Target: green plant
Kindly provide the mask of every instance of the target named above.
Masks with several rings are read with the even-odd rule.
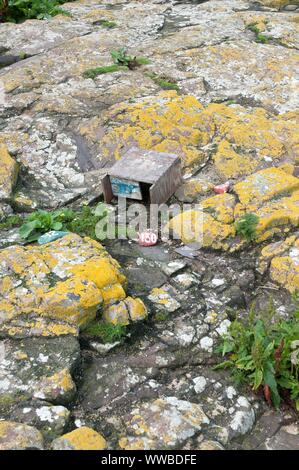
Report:
[[[23,220],[21,216],[17,215],[14,215],[10,216],[0,222],[0,230],[8,230],[10,229],[18,226],[21,225],[22,221]]]
[[[237,235],[239,235],[243,237],[249,242],[253,241],[255,239],[257,235],[256,230],[259,220],[258,216],[256,214],[250,213],[245,213],[242,217],[235,222],[235,226]]]
[[[255,319],[255,313],[252,309],[247,323],[236,319],[230,326],[228,333],[222,338],[222,342],[218,350],[223,356],[227,356],[226,360],[214,368],[217,369],[229,368],[237,382],[249,384],[253,390],[262,389],[266,400],[277,408],[280,404],[283,391],[287,389],[299,412],[299,311],[295,312],[294,319],[275,322],[264,319]]]
[[[111,52],[111,56],[113,60],[114,64],[121,66],[125,66],[132,70],[133,69],[141,65],[145,65],[150,63],[150,62],[147,58],[132,56],[127,55],[126,50],[125,48],[121,48],[119,49]]]
[[[112,343],[121,340],[126,334],[126,327],[122,325],[114,325],[100,321],[94,321],[84,330],[85,334],[99,338],[105,343]]]
[[[111,52],[111,56],[113,60],[114,64],[109,65],[86,70],[82,75],[86,78],[90,78],[94,79],[95,77],[99,75],[108,73],[112,73],[123,70],[128,70],[128,69],[132,70],[139,66],[144,65],[150,63],[148,59],[141,57],[137,57],[127,56],[125,47]]]
[[[150,78],[159,86],[163,89],[168,90],[174,90],[178,92],[180,91],[179,87],[174,79],[171,78],[164,75],[160,76],[153,72],[151,72],[146,75]]]
[[[39,210],[31,214],[26,217],[25,222],[20,228],[19,232],[21,237],[29,242],[37,240],[41,234],[48,232],[50,230],[56,230],[58,231],[64,229],[66,224],[71,220],[74,215],[73,211],[66,209],[60,209],[53,212],[48,212],[44,210]]]
[[[96,239],[95,229],[98,222],[104,218],[107,214],[107,212],[105,204],[99,204],[96,209],[94,209],[88,206],[83,206],[81,210],[75,212],[71,209],[63,208],[50,212],[43,210],[39,210],[27,216],[24,223],[20,228],[19,232],[21,237],[29,242],[35,241],[43,234],[51,230],[61,230],[76,233],[82,236],[87,236],[91,238]]]
[[[79,212],[75,213],[72,219],[65,224],[65,228],[71,232],[77,233],[82,236],[87,236],[91,238],[96,239],[95,227],[100,220],[107,215],[105,211],[100,215],[96,215],[95,210],[88,206],[84,206]]]
[[[68,15],[70,14],[59,6],[66,2],[69,0],[0,0],[0,20],[11,22],[19,22],[28,19],[36,18],[39,19],[44,19],[59,14],[63,14]]]
[[[111,64],[113,65],[98,67],[93,69],[89,69],[84,72],[83,75],[86,78],[90,78],[94,79],[95,77],[99,75],[108,73],[112,73],[123,70],[127,70],[128,68],[129,67],[119,66],[115,64]]]
[[[247,24],[246,28],[251,31],[255,34],[255,40],[257,43],[261,43],[263,44],[268,43],[270,39],[273,39],[269,36],[262,35],[256,23],[252,23],[248,25]]]
[[[100,23],[102,26],[110,29],[115,28],[117,25],[117,23],[113,21],[105,20],[101,20]]]

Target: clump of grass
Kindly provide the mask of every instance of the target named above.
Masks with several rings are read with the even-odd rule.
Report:
[[[83,206],[83,208],[78,212],[74,214],[73,218],[66,223],[65,227],[68,231],[76,233],[82,236],[87,236],[91,238],[96,239],[95,228],[97,224],[106,214],[105,212],[100,216],[95,214],[94,209],[88,206]]]
[[[235,222],[236,233],[246,239],[247,242],[251,242],[255,240],[257,236],[257,234],[256,230],[259,220],[258,216],[256,214],[250,213],[246,213],[239,219]]]
[[[23,220],[21,216],[19,215],[13,215],[8,217],[1,222],[0,223],[0,230],[8,230],[17,227],[21,225]]]
[[[126,334],[126,327],[122,325],[114,325],[100,321],[94,321],[85,329],[84,334],[92,336],[99,338],[103,343],[113,343],[122,339]]]
[[[112,29],[116,27],[117,25],[117,23],[113,21],[106,20],[102,20],[98,23],[104,27],[109,28],[107,29]]]
[[[263,35],[259,29],[256,23],[252,23],[248,25],[247,24],[246,28],[255,34],[255,41],[258,43],[266,44],[267,43],[272,39],[271,37]]]
[[[148,77],[152,79],[155,83],[163,89],[166,90],[174,90],[178,92],[180,91],[179,87],[174,79],[171,78],[166,76],[160,76],[155,73],[152,73],[152,72],[147,74]]]
[[[111,64],[113,65],[104,66],[86,70],[82,75],[86,78],[91,78],[93,79],[100,75],[104,74],[117,72],[123,70],[128,70],[128,67],[120,66],[119,66],[115,64]]]
[[[112,51],[111,54],[114,64],[127,67],[131,70],[132,70],[137,67],[142,65],[146,65],[150,63],[149,59],[148,59],[144,57],[131,56],[127,55],[126,48],[120,48],[120,49]]]
[[[128,56],[125,48],[122,48],[111,52],[111,56],[114,63],[109,65],[95,68],[86,70],[82,75],[86,78],[91,78],[93,79],[99,75],[108,73],[112,73],[124,70],[133,70],[137,67],[143,65],[149,64],[151,62],[147,58],[141,57],[136,57]]]

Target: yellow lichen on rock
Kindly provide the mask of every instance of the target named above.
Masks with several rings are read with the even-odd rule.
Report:
[[[242,155],[234,151],[234,150],[229,142],[224,139],[218,146],[217,152],[213,158],[216,170],[220,176],[227,179],[232,178],[236,178],[241,176],[246,175],[253,171],[258,167],[259,163],[259,159],[255,160],[252,156]]]
[[[100,160],[111,162],[122,157],[127,148],[134,144],[141,148],[165,152],[177,153],[182,159],[184,170],[200,167],[208,157],[206,146],[212,143],[216,146],[216,152],[212,160],[214,164],[216,172],[222,180],[243,177],[263,168],[269,162],[279,161],[286,158],[295,160],[296,147],[299,143],[299,126],[295,112],[279,116],[273,115],[261,108],[246,109],[240,105],[229,106],[225,104],[212,103],[205,107],[192,95],[179,96],[175,91],[161,92],[155,97],[144,98],[135,103],[115,105],[100,118],[93,118],[82,125],[79,132],[98,147]]]
[[[61,403],[61,402],[66,403],[70,401],[74,398],[76,391],[76,386],[68,369],[63,369],[56,373],[51,376],[42,378],[40,382],[35,385],[35,389],[33,394],[34,398],[44,399],[54,403],[56,402]]]
[[[299,179],[286,173],[282,169],[276,168],[268,168],[252,175],[234,186],[234,190],[237,194],[242,205],[247,207],[256,205],[259,207],[265,202],[278,197],[286,193],[292,193],[294,190],[299,189]]]
[[[68,334],[77,334],[78,327],[83,327],[93,320],[100,308],[118,303],[126,297],[124,286],[126,280],[125,276],[121,273],[119,264],[112,258],[108,254],[100,244],[88,238],[83,239],[77,235],[71,234],[59,240],[43,246],[15,246],[0,251],[0,286],[2,287],[0,295],[0,329],[7,334],[21,336],[25,332],[33,335],[50,336]],[[136,298],[134,306],[138,318],[139,304]],[[128,305],[132,302],[129,297]]]
[[[103,436],[91,428],[84,426],[79,428],[56,439],[52,442],[51,447],[54,450],[78,450],[76,451],[85,450],[103,450],[107,448],[107,443]]]
[[[285,240],[273,243],[263,248],[259,261],[258,269],[263,275],[269,268],[269,274],[271,279],[292,293],[298,291],[299,287],[299,234],[297,233],[289,237]]]
[[[212,215],[214,208],[209,199],[209,206],[212,213],[207,213],[202,210],[194,210],[186,211],[174,217],[169,223],[169,229],[173,231],[175,237],[180,239],[186,244],[194,242],[199,243],[202,247],[228,250],[229,245],[225,240],[235,235],[235,229],[233,225],[219,222]],[[227,213],[227,208],[218,206],[217,209],[219,213]]]
[[[6,146],[0,144],[0,199],[7,199],[11,198],[13,189],[14,189],[17,180],[18,172],[18,165],[14,159],[10,155],[7,150]]]
[[[147,316],[147,309],[141,299],[132,297],[128,297],[123,301],[122,301],[117,304],[112,305],[105,308],[103,313],[103,317],[106,322],[116,326],[116,325],[120,325],[127,326],[130,322],[134,322],[144,320]]]
[[[198,208],[180,213],[170,220],[168,228],[174,232],[175,236],[185,243],[198,242],[204,247],[234,251],[244,245],[244,240],[234,239],[236,233],[235,222],[247,213],[254,213],[258,218],[258,223],[256,228],[257,242],[262,242],[282,230],[288,231],[291,226],[295,227],[299,225],[299,178],[292,175],[294,168],[291,164],[285,166],[268,168],[254,173],[235,185],[232,191],[237,195],[226,193],[217,195],[203,200]]]
[[[10,421],[0,421],[0,450],[25,450],[30,449],[43,450],[44,446],[44,440],[42,435],[40,431],[33,427],[28,425]]]
[[[206,199],[202,202],[202,206],[203,210],[211,215],[214,219],[223,224],[231,224],[234,220],[234,208],[236,204],[236,199],[233,194],[223,193],[210,198]]]

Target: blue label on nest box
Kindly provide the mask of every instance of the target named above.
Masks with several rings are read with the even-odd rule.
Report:
[[[110,179],[111,183],[112,191],[115,196],[129,197],[130,198],[141,200],[142,196],[139,183],[137,182],[111,177]]]

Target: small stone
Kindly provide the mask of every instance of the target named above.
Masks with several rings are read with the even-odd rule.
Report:
[[[208,440],[203,440],[199,446],[199,450],[225,450],[223,446],[219,443],[215,441]]]
[[[108,307],[104,310],[103,314],[103,318],[105,322],[110,323],[114,325],[121,325],[125,326],[129,325],[130,322],[129,317],[129,313],[127,307],[127,306],[124,301],[122,301],[118,303]]]
[[[225,394],[228,399],[231,400],[237,395],[237,393],[234,387],[230,386],[228,386],[225,390]]]
[[[222,286],[224,285],[226,281],[224,280],[226,279],[217,278],[213,278],[211,282],[213,286],[217,287]]]
[[[32,401],[23,406],[21,405],[12,412],[11,416],[14,421],[21,422],[28,425],[33,426],[40,430],[45,437],[49,439],[52,439],[59,436],[64,433],[67,425],[68,425],[70,417],[70,411],[66,408],[62,406],[53,406],[48,403],[40,401]]]
[[[163,288],[155,288],[153,289],[148,297],[149,300],[154,303],[158,310],[165,310],[171,313],[175,311],[180,308],[180,304],[177,300],[172,297],[166,289],[162,287]]]
[[[143,320],[147,317],[147,309],[141,299],[132,297],[128,297],[123,301],[122,301],[117,304],[110,306],[104,310],[103,317],[106,322],[115,325],[122,325],[126,326],[131,322],[135,322]]]
[[[200,376],[193,379],[194,387],[195,392],[199,394],[203,392],[205,389],[207,385],[207,381],[204,376]]]
[[[225,320],[224,320],[220,323],[219,327],[216,328],[217,333],[221,336],[226,335],[231,324],[231,321],[227,319]]]
[[[213,339],[207,336],[204,336],[200,341],[200,345],[201,349],[202,349],[208,352],[212,352],[213,348]]]
[[[14,422],[6,421],[0,421],[0,450],[29,450],[27,449],[43,450],[44,443],[42,434],[35,428],[27,425]]]
[[[107,448],[107,444],[106,441],[102,435],[90,428],[85,426],[75,430],[56,439],[52,442],[51,447],[54,450],[103,450]]]
[[[171,261],[170,263],[166,264],[162,264],[161,267],[162,271],[168,276],[170,276],[181,270],[186,266],[186,262],[182,261]]]
[[[145,403],[138,408],[134,409],[125,419],[125,424],[128,434],[125,439],[119,442],[120,447],[126,449],[130,449],[145,445],[145,440],[152,445],[151,450],[178,448],[189,438],[195,435],[204,425],[209,424],[209,420],[203,411],[200,405],[186,401],[180,400],[174,397],[169,397]]]
[[[236,411],[230,424],[231,433],[234,438],[238,436],[244,435],[250,431],[252,429],[255,422],[255,415],[254,411],[251,407],[250,409],[240,411]]]
[[[184,274],[180,274],[173,278],[174,282],[180,287],[184,289],[188,289],[193,286],[197,284],[199,284],[199,280],[193,275],[188,273],[182,273]]]
[[[285,11],[294,11],[298,9],[298,5],[292,4],[288,5],[287,4],[284,8]]]

